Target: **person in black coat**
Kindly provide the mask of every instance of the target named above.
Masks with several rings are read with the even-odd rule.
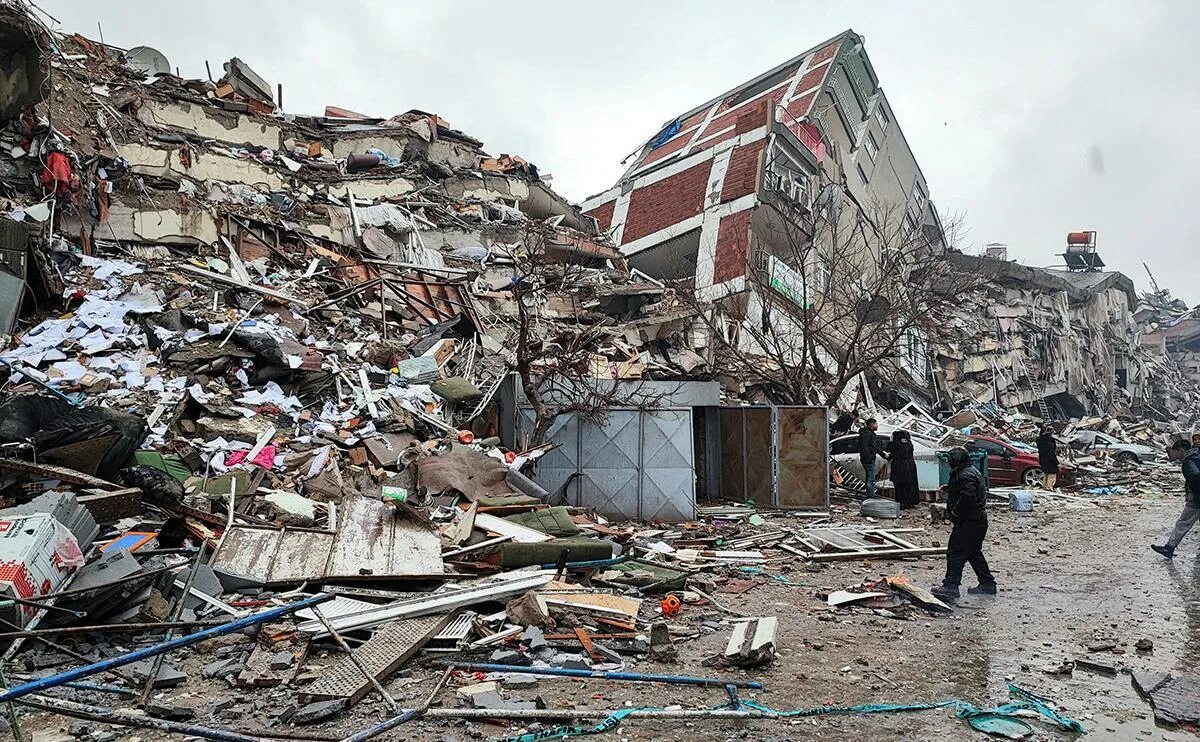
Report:
[[[1040,467],[1044,474],[1043,487],[1048,490],[1053,490],[1056,485],[1056,481],[1059,469],[1059,463],[1057,453],[1057,442],[1047,427],[1041,426],[1036,442]]]
[[[898,430],[893,432],[889,447],[891,466],[891,480],[895,488],[895,497],[902,509],[919,505],[918,482],[917,471],[914,453],[914,448],[909,431]]]
[[[863,467],[865,475],[865,492],[867,498],[874,498],[876,491],[875,486],[877,470],[877,457],[883,455],[886,459],[887,454],[876,440],[876,432],[879,424],[875,418],[869,418],[859,431],[859,452],[860,462]]]
[[[988,494],[986,479],[972,463],[967,450],[957,446],[948,453],[948,463],[951,470],[947,493],[947,516],[953,525],[947,547],[947,569],[943,583],[930,591],[941,599],[957,599],[965,564],[970,564],[979,581],[979,585],[968,590],[972,594],[997,594],[996,582],[982,551],[988,528],[986,505]]]

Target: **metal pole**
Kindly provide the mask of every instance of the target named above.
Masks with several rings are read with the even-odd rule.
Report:
[[[740,688],[755,689],[764,689],[763,683],[756,681],[741,681],[687,676],[659,675],[619,672],[609,672],[560,668],[538,668],[486,663],[452,663],[458,668],[486,672],[506,672],[535,675],[575,677],[640,682],[657,682],[676,685],[694,685],[708,687],[724,687],[730,685]],[[443,667],[451,663],[443,661],[433,663]],[[4,696],[0,694],[0,701],[4,701]]]
[[[425,715],[427,719],[474,718],[535,719],[604,719],[614,714],[618,710],[588,709],[507,709],[440,708],[428,710]],[[727,719],[778,718],[775,714],[754,710],[712,709],[677,709],[671,710],[649,709],[634,709],[624,718],[680,719],[723,718]]]
[[[159,644],[85,666],[66,671],[14,687],[0,694],[0,703],[18,698],[117,667],[160,655],[173,650],[201,642],[209,638],[231,634],[244,628],[258,625],[332,599],[332,595],[322,593],[294,603],[254,614],[185,636],[179,637]]]
[[[186,601],[190,594],[193,583],[204,554],[204,548],[197,550],[196,558],[193,562],[185,585],[182,594],[178,596],[169,617],[169,622],[173,623],[179,620],[186,605]],[[150,697],[164,658],[165,654],[159,654],[155,658],[139,698],[139,705],[144,705]],[[169,641],[174,638],[175,627],[171,626],[167,631],[165,640]],[[178,581],[172,579],[173,584]]]
[[[37,695],[20,703],[34,708],[80,718],[91,719],[118,725],[145,728],[152,728],[191,736],[228,742],[261,742],[263,738],[249,736],[233,732],[165,720],[147,716],[126,713],[103,707],[77,703],[47,696]]]
[[[92,633],[117,633],[128,632],[132,633],[144,631],[159,630],[170,628],[182,628],[209,627],[223,625],[229,621],[223,620],[203,620],[187,622],[159,622],[59,627],[53,628],[0,632],[0,640],[20,637],[36,639],[41,636],[50,636],[67,634]]]
[[[433,701],[456,667],[451,664],[445,671],[431,693],[420,707],[413,709],[407,709],[387,720],[344,739],[342,742],[364,742],[409,721],[425,715],[428,711]]]

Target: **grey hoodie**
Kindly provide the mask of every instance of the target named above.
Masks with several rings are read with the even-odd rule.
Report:
[[[1185,481],[1185,491],[1188,501],[1192,506],[1200,507],[1200,448],[1193,447],[1187,451],[1181,463],[1181,468]]]

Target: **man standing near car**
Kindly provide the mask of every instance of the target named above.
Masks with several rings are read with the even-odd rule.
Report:
[[[979,585],[968,590],[970,594],[997,594],[996,582],[982,551],[988,528],[986,509],[988,490],[983,476],[972,463],[968,451],[960,446],[949,450],[947,461],[951,471],[947,491],[947,517],[953,525],[947,548],[947,570],[942,584],[931,589],[932,593],[939,598],[952,600],[958,597],[964,567],[969,562],[979,581]]]
[[[1184,491],[1185,505],[1166,544],[1161,546],[1152,544],[1150,548],[1168,559],[1172,559],[1178,545],[1200,518],[1200,449],[1182,438],[1174,442],[1167,450],[1170,461],[1179,461],[1185,481]]]
[[[859,457],[865,473],[866,498],[875,498],[875,479],[878,455],[885,455],[876,438],[876,432],[878,428],[878,423],[876,419],[870,417],[859,431]]]
[[[1036,440],[1040,467],[1043,473],[1043,487],[1048,490],[1055,490],[1057,476],[1059,472],[1059,463],[1057,453],[1057,442],[1047,426],[1042,426]]]

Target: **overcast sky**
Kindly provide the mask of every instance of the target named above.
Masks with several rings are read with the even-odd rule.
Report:
[[[943,215],[961,214],[968,230],[964,250],[992,241],[1009,243],[1010,255],[1032,265],[1056,265],[1070,230],[1095,229],[1102,258],[1146,289],[1145,259],[1162,285],[1192,303],[1200,302],[1200,85],[1195,75],[1200,2],[1136,2],[985,3],[933,0],[918,2],[624,2],[472,2],[209,0],[204,2],[41,0],[38,4],[61,22],[60,29],[96,37],[98,20],[108,44],[155,46],[186,76],[203,77],[208,59],[216,77],[227,58],[238,55],[271,83],[282,83],[287,111],[319,114],[327,103],[382,117],[417,108],[435,113],[484,142],[488,152],[519,154],[554,176],[554,188],[575,202],[611,185],[622,170],[620,161],[668,120],[849,27],[866,37],[867,51]]]

